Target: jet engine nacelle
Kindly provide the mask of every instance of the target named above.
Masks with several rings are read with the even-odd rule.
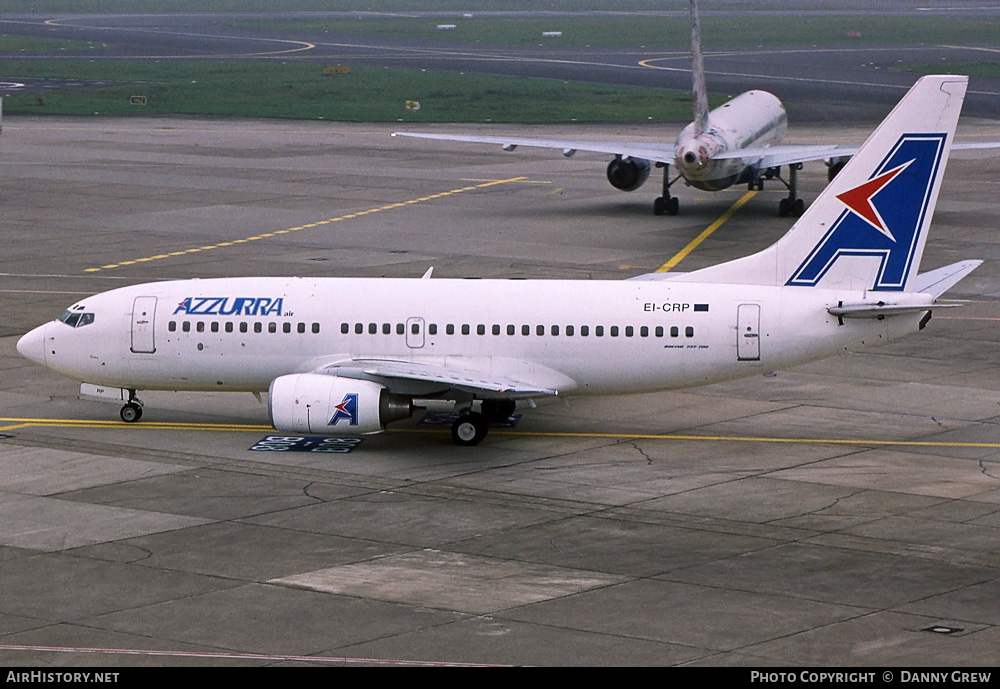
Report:
[[[825,161],[828,168],[828,181],[832,181],[843,168],[850,159],[850,156],[842,156],[829,159]]]
[[[617,157],[609,163],[607,170],[607,178],[610,184],[617,189],[624,191],[634,191],[644,184],[650,175],[651,165],[649,161],[641,158]]]
[[[268,400],[268,412],[273,428],[283,432],[354,436],[382,432],[388,423],[412,416],[413,406],[411,397],[391,393],[383,386],[373,382],[339,377],[335,375],[306,373],[280,376],[271,382]]]

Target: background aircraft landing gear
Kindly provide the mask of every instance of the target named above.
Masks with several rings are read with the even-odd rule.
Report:
[[[489,426],[489,422],[482,414],[474,413],[467,413],[460,416],[454,423],[451,430],[452,437],[455,443],[462,446],[472,446],[476,445],[486,437]]]
[[[129,401],[120,408],[120,417],[123,422],[130,423],[138,422],[142,416],[142,404],[135,395],[135,390],[129,390]]]
[[[801,216],[804,210],[804,204],[803,200],[797,197],[797,171],[802,168],[802,163],[794,163],[789,165],[789,178],[787,182],[778,177],[785,185],[789,191],[788,196],[779,202],[779,216],[784,217],[791,215],[797,217]]]
[[[801,216],[804,211],[804,203],[802,199],[791,200],[784,197],[779,203],[779,216],[784,217],[791,215],[797,217]]]
[[[661,215],[666,214],[674,216],[679,213],[679,200],[675,197],[666,198],[662,197],[657,197],[654,201],[654,205],[653,209],[655,215]]]
[[[655,215],[660,215],[667,214],[675,217],[679,211],[679,202],[677,198],[670,195],[670,187],[676,180],[680,178],[680,174],[672,182],[669,178],[669,165],[658,161],[655,166],[663,168],[662,195],[654,200],[653,211]]]

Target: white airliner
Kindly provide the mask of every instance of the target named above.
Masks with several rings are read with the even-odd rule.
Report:
[[[669,191],[680,178],[688,185],[704,191],[720,191],[736,184],[747,184],[749,189],[763,190],[765,180],[776,180],[789,191],[779,203],[779,214],[800,216],[805,206],[797,191],[797,174],[805,162],[823,160],[828,168],[828,179],[832,180],[859,147],[851,144],[809,144],[781,145],[787,129],[787,119],[783,103],[773,94],[759,90],[744,92],[709,113],[696,0],[690,0],[692,31],[694,120],[681,131],[673,145],[640,142],[536,138],[513,136],[488,136],[409,132],[394,132],[398,136],[471,143],[496,144],[511,152],[519,146],[559,149],[569,158],[579,150],[614,155],[607,168],[607,179],[612,186],[623,191],[635,191],[646,182],[654,165],[663,169],[662,196],[655,199],[653,208],[655,215],[677,215],[680,203]],[[999,148],[1000,142],[958,144],[955,149]],[[670,165],[677,167],[678,175],[671,180]],[[787,179],[781,176],[781,166],[788,166]]]
[[[773,94],[759,90],[744,92],[709,113],[696,0],[690,0],[692,35],[694,120],[681,131],[674,144],[655,144],[635,142],[462,135],[409,132],[396,132],[392,135],[460,142],[498,144],[510,152],[519,146],[561,149],[567,158],[580,150],[614,155],[607,168],[607,179],[612,186],[623,191],[634,191],[645,183],[653,165],[663,169],[662,196],[655,199],[653,208],[656,215],[677,215],[679,200],[670,193],[671,186],[683,177],[687,185],[706,191],[719,191],[736,184],[747,184],[750,189],[763,189],[764,179],[776,179],[788,189],[788,196],[779,203],[779,213],[801,215],[804,205],[797,195],[797,172],[805,161],[827,160],[831,179],[856,150],[856,146],[822,145],[779,145],[786,133],[787,119],[783,103]],[[787,165],[789,172],[787,181],[780,175],[781,165]],[[679,174],[672,180],[670,176],[670,165],[675,166]]]
[[[938,297],[981,263],[968,260],[918,275],[918,269],[967,84],[966,76],[929,76],[920,80],[783,238],[758,254],[686,274],[656,274],[623,281],[430,279],[430,269],[423,279],[349,278],[230,278],[159,282],[116,289],[78,301],[55,320],[22,336],[16,348],[27,358],[82,382],[84,393],[104,388],[123,401],[121,419],[136,422],[143,411],[136,390],[268,391],[268,410],[275,429],[296,434],[359,435],[381,432],[389,422],[408,417],[427,400],[451,400],[461,414],[451,431],[458,444],[473,445],[485,438],[490,420],[508,417],[518,401],[549,396],[613,394],[683,388],[762,373],[894,338],[924,328]]]

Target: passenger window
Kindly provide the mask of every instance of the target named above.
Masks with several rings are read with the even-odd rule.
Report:
[[[396,326],[396,333],[399,335],[404,335],[405,333],[405,325],[402,323],[397,323]]]
[[[313,323],[312,326],[312,333],[316,334],[320,333],[320,324],[318,323]]]
[[[225,332],[228,333],[232,333],[234,330],[234,326],[233,322],[230,321],[225,323]]]
[[[306,327],[305,323],[301,322],[297,324],[297,333],[302,334],[306,333]]]
[[[485,333],[485,325],[483,324],[478,324],[477,327],[477,334],[480,335],[484,335]]]
[[[552,325],[551,327],[551,331],[550,331],[552,336],[558,336],[560,331],[560,329],[558,325]]]
[[[462,335],[469,335],[470,333],[470,326],[467,324],[463,324],[461,328],[461,331]]]
[[[585,325],[584,325],[580,327],[580,335],[585,337],[590,335],[589,334],[589,326]]]
[[[219,332],[219,324],[217,321],[213,321],[210,325],[210,329],[212,333],[216,333]]]
[[[679,335],[679,330],[677,326],[672,326],[670,329],[670,336],[673,337],[678,337]]]
[[[453,335],[455,332],[454,324],[447,324],[446,327],[446,334],[449,335]]]
[[[171,332],[175,332],[176,330],[176,323],[175,321],[172,321],[168,322],[168,331]]]
[[[526,336],[530,335],[530,326],[526,324],[524,324],[521,328],[521,332],[522,336]]]
[[[268,327],[268,332],[273,334],[277,332],[277,324],[274,322],[269,322]]]
[[[649,330],[647,326],[641,326],[640,329],[640,336],[643,337],[648,337],[649,333]]]
[[[286,322],[282,324],[282,331],[286,334],[291,333],[291,323]]]
[[[626,338],[627,337],[632,337],[634,334],[634,330],[633,326],[626,326],[625,331]]]
[[[536,335],[539,336],[544,336],[545,332],[545,326],[543,325],[537,325],[536,328]]]
[[[599,326],[595,326],[595,335],[598,337],[603,337],[604,335],[604,326],[598,325]]]
[[[241,322],[239,325],[239,331],[242,333],[247,333],[248,331],[248,324],[245,322]]]
[[[662,326],[657,326],[655,329],[655,336],[659,338],[662,338],[664,334],[664,330]]]
[[[619,335],[619,327],[617,326],[611,326],[610,329],[610,336],[613,337],[618,337]]]
[[[190,332],[190,322],[186,321],[185,320],[182,324],[182,331],[185,332]]]
[[[437,333],[438,328],[437,324],[436,324],[431,323],[428,327],[428,331],[429,335],[436,335]]]
[[[385,335],[391,335],[392,331],[392,327],[390,323],[383,323],[382,326],[382,334]]]
[[[341,325],[341,333],[344,334],[348,334],[350,329],[349,324],[345,322],[344,321]]]
[[[260,333],[264,330],[263,329],[262,323],[258,321],[254,323],[254,325],[253,329],[255,333]]]
[[[375,323],[369,323],[368,329],[368,333],[373,335],[378,333],[378,325]]]
[[[690,338],[694,336],[694,328],[691,326],[689,326],[685,328],[685,336]]]
[[[362,323],[356,323],[355,326],[355,334],[363,334],[364,330],[364,327]]]
[[[496,336],[500,335],[501,331],[501,327],[497,324],[493,324],[492,329],[492,333],[495,337]]]

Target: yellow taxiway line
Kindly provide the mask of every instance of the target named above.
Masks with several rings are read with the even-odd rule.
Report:
[[[372,214],[426,202],[462,193],[500,185],[524,181],[527,177],[516,177],[489,181],[404,201],[359,211],[332,218],[225,242],[155,255],[85,269],[84,272],[91,273],[166,259],[173,257],[213,250],[275,237],[286,234],[319,227]]]
[[[675,267],[679,263],[722,225],[727,221],[744,205],[758,193],[755,191],[748,191],[739,199],[722,215],[691,241],[668,261],[658,268],[655,272],[668,272]]]
[[[490,431],[490,436],[565,438],[707,442],[732,442],[786,444],[839,445],[890,447],[969,448],[999,449],[1000,442],[926,441],[922,440],[883,440],[868,438],[848,438],[740,436],[638,433],[567,432],[549,431],[523,431],[496,428]],[[0,432],[28,428],[79,428],[102,429],[212,431],[265,433],[281,433],[270,426],[259,424],[241,424],[164,422],[144,421],[140,423],[129,423],[107,420],[63,419],[0,417]],[[441,428],[404,428],[390,430],[389,434],[402,433],[443,433]]]

